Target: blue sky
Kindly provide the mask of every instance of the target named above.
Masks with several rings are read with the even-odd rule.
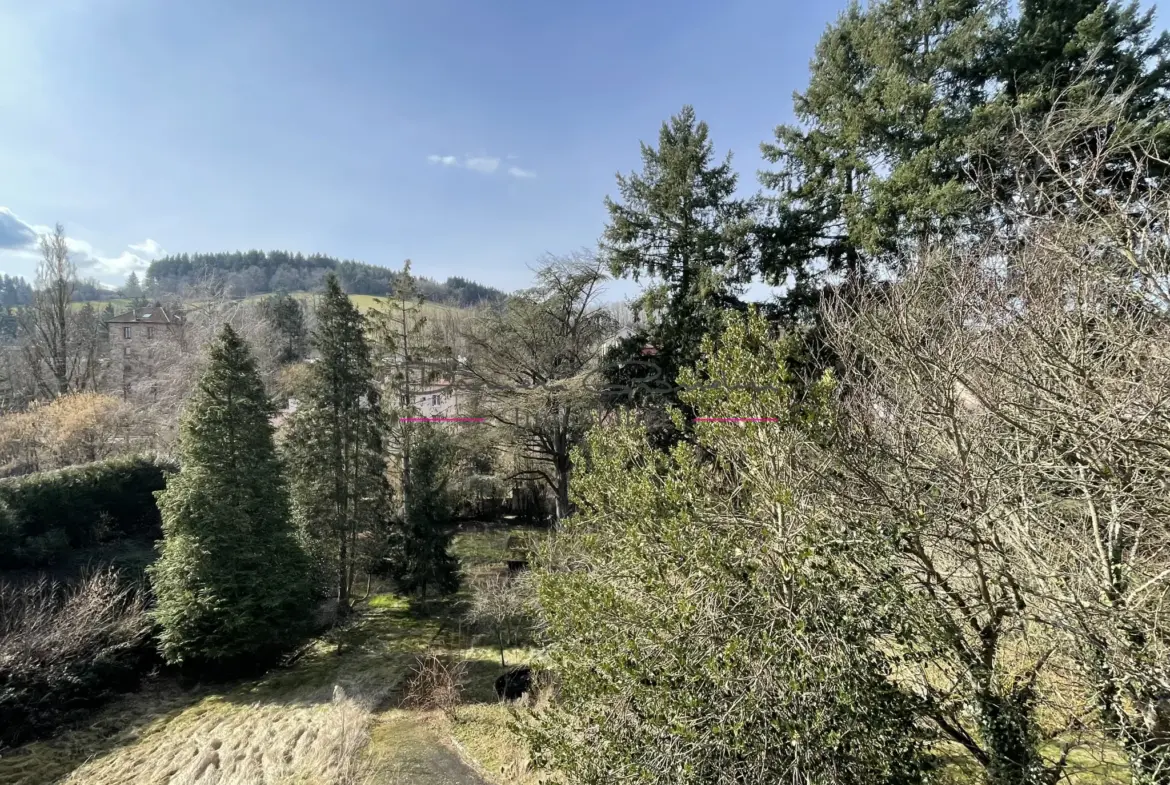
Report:
[[[776,124],[791,121],[791,94],[805,85],[815,42],[846,2],[771,0],[596,0],[572,3],[529,0],[340,0],[336,2],[212,0],[190,3],[138,0],[0,0],[0,271],[31,276],[36,256],[20,243],[59,220],[73,239],[82,273],[115,283],[160,253],[260,248],[315,252],[391,266],[411,257],[415,271],[438,279],[457,274],[510,290],[529,283],[529,268],[541,254],[593,247],[605,222],[604,196],[615,193],[614,174],[640,168],[638,142],[655,140],[660,123],[687,102],[709,123],[718,153],[733,149],[744,192],[755,191],[760,146]]]

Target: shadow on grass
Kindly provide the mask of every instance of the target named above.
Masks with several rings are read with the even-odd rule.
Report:
[[[418,655],[426,651],[442,626],[439,617],[420,617],[407,600],[390,595],[374,595],[342,626],[307,644],[300,656],[287,666],[273,669],[261,677],[226,682],[181,684],[175,676],[160,677],[146,683],[139,692],[120,697],[95,713],[84,726],[64,730],[51,738],[13,749],[0,758],[0,782],[16,785],[46,785],[57,781],[88,761],[102,758],[156,734],[179,732],[213,714],[227,714],[253,708],[302,708],[332,702],[336,684],[349,695],[373,696],[378,703],[385,703],[385,696],[394,693]]]
[[[286,667],[273,669],[262,677],[223,683],[182,686],[171,676],[148,681],[139,692],[120,697],[94,715],[85,726],[67,730],[51,738],[14,749],[0,758],[0,782],[16,785],[46,785],[57,781],[86,762],[104,757],[158,733],[178,733],[212,715],[254,706],[310,707],[332,701],[336,684],[350,694],[375,695],[379,711],[395,704],[403,682],[420,655],[434,649],[465,658],[467,663],[465,703],[496,704],[494,680],[507,669],[499,666],[498,653],[474,644],[477,639],[459,624],[467,592],[451,598],[418,602],[387,593],[372,595],[344,625],[308,643],[302,654]],[[491,527],[487,533],[461,537],[451,550],[461,551],[466,564],[498,565],[512,527]]]
[[[29,743],[5,753],[0,759],[0,782],[16,785],[38,785],[57,781],[89,759],[98,758],[175,722],[192,707],[209,695],[209,689],[181,689],[173,679],[158,679],[147,684],[141,691],[118,698],[96,713],[95,717],[83,726],[67,729],[49,739]]]
[[[261,679],[235,686],[227,699],[235,703],[278,703],[286,705],[308,705],[332,701],[334,685],[340,686],[349,693],[388,695],[397,689],[417,657],[427,651],[441,627],[443,617],[420,614],[408,600],[391,594],[377,594],[360,604],[344,625],[313,641],[291,666],[271,671]]]

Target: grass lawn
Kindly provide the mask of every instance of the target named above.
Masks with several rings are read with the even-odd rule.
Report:
[[[507,732],[508,710],[496,701],[493,686],[500,669],[497,650],[482,645],[459,625],[458,601],[441,606],[431,615],[420,615],[409,600],[385,591],[360,602],[354,621],[331,634],[310,642],[296,663],[254,680],[184,689],[168,678],[150,680],[142,691],[115,700],[84,725],[17,749],[0,758],[0,782],[10,785],[110,785],[133,782],[154,785],[302,782],[391,783],[482,785],[498,761],[524,757]],[[467,705],[458,709],[456,723],[438,713],[398,709],[401,686],[422,653],[429,651],[463,657],[468,663]],[[484,570],[504,563],[507,531],[493,531],[459,534],[453,549]],[[529,657],[525,650],[508,650],[509,666]],[[468,754],[484,754],[486,766],[467,759]]]

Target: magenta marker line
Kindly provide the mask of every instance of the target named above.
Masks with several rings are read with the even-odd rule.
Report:
[[[431,418],[425,417],[410,417],[408,418],[398,418],[404,422],[484,422],[487,418],[447,418],[435,417]]]
[[[695,418],[695,422],[777,422],[779,418],[749,417],[730,417],[722,418],[705,417],[701,418]]]

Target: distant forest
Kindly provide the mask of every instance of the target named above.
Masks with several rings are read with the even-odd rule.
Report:
[[[29,304],[32,300],[32,288],[26,280],[20,277],[0,273],[0,307],[6,308]]]
[[[343,261],[325,255],[253,250],[246,252],[182,254],[162,258],[150,263],[144,282],[148,291],[180,294],[192,287],[211,281],[223,283],[229,295],[241,297],[279,291],[315,291],[328,271],[335,271],[346,293],[385,296],[391,293],[396,270],[353,261]],[[417,280],[418,289],[428,301],[464,307],[486,302],[499,302],[507,296],[504,292],[458,277],[449,277],[444,283],[420,276]]]

